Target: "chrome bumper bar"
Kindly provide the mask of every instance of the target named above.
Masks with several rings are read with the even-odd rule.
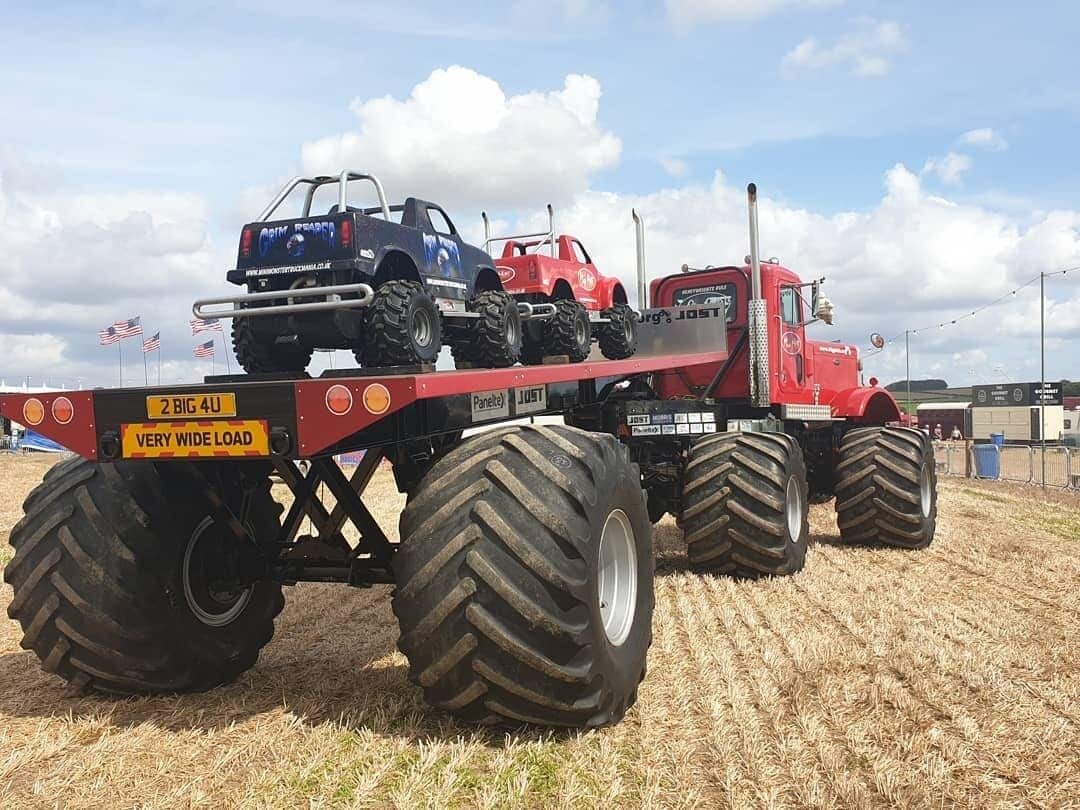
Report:
[[[374,289],[369,284],[360,283],[343,285],[307,287],[286,290],[261,292],[216,298],[196,300],[191,311],[198,318],[230,318],[293,314],[365,307],[371,304],[374,296]],[[250,307],[252,303],[284,299],[291,302],[277,305]],[[300,298],[320,298],[324,300],[303,303],[291,303]],[[342,295],[358,294],[358,298],[342,298]],[[231,306],[231,309],[211,309],[219,306]]]

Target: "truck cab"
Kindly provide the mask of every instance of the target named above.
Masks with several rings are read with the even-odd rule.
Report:
[[[769,382],[768,402],[798,413],[797,405],[830,406],[830,418],[849,416],[865,419],[896,418],[894,401],[882,390],[860,386],[860,362],[857,346],[840,342],[807,338],[807,326],[828,313],[821,309],[819,282],[808,283],[775,260],[761,260],[762,297],[766,311]],[[696,368],[664,375],[659,385],[662,397],[708,396],[735,404],[748,402],[750,385],[749,302],[751,295],[751,270],[749,263],[687,271],[653,280],[649,288],[652,308],[715,305],[724,306],[730,355],[723,369]]]

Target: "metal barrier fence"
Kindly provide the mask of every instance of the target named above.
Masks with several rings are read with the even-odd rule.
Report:
[[[1016,445],[1000,447],[993,445],[979,445],[978,454],[990,454],[997,464],[988,464],[984,456],[981,465],[974,444],[969,442],[934,441],[935,466],[939,474],[966,477],[999,480],[1015,483],[1043,485],[1043,465],[1042,448]],[[1046,447],[1045,467],[1046,487],[1067,490],[1080,491],[1080,448]]]

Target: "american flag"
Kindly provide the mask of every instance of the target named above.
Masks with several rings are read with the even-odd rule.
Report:
[[[99,345],[105,346],[117,343],[121,338],[117,333],[115,327],[111,326],[98,331]]]
[[[143,334],[141,324],[141,316],[130,319],[118,321],[113,324],[113,328],[120,339],[139,335]]]
[[[149,353],[160,349],[160,331],[151,337],[143,341],[142,349],[144,353]]]
[[[207,331],[215,331],[222,332],[222,326],[219,320],[215,318],[209,318],[205,319],[195,318],[189,321],[193,335]]]
[[[213,339],[204,343],[196,345],[193,350],[194,357],[201,358],[214,357],[214,346]]]

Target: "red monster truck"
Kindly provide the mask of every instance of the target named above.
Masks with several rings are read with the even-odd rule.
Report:
[[[549,229],[545,232],[491,238],[486,213],[482,213],[485,231],[484,249],[493,255],[491,243],[504,242],[501,257],[496,259],[496,269],[504,289],[520,303],[528,305],[523,323],[523,342],[521,361],[527,364],[540,364],[546,356],[567,356],[571,362],[581,362],[590,355],[592,341],[596,340],[605,358],[621,359],[634,355],[637,345],[637,313],[629,306],[625,289],[620,279],[600,274],[580,239],[566,234],[556,236],[553,219],[553,208],[548,205]]]

